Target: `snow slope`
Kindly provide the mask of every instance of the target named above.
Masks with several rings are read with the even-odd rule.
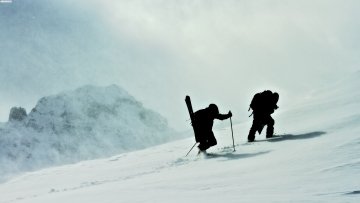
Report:
[[[55,95],[42,98],[32,110],[27,117],[20,121],[12,120],[0,127],[0,181],[10,175],[25,171],[34,170],[50,166],[73,163],[78,161],[110,156],[120,153],[144,148],[166,142],[177,138],[175,132],[168,127],[167,120],[155,112],[146,108],[126,91],[115,85],[105,87],[85,86],[74,90]]]
[[[20,176],[0,185],[0,203],[11,202],[32,203],[95,202],[222,202],[360,202],[360,108],[358,87],[360,74],[357,73],[342,83],[317,91],[302,104],[288,110],[284,107],[275,113],[277,131],[287,133],[280,138],[276,138],[266,141],[264,135],[256,136],[257,142],[247,144],[246,137],[251,121],[234,126],[236,151],[232,152],[230,128],[224,128],[215,132],[219,144],[209,150],[212,156],[196,156],[196,149],[187,157],[183,157],[195,141],[191,138],[177,141],[134,152],[124,153],[113,157],[46,169],[30,173]]]

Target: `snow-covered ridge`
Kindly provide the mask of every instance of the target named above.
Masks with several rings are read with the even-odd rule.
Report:
[[[82,160],[103,157],[127,151],[139,149],[165,142],[173,138],[174,134],[168,126],[166,119],[157,113],[146,108],[126,91],[115,85],[105,87],[85,86],[73,91],[65,92],[60,94],[41,98],[37,104],[26,117],[20,112],[21,118],[11,119],[11,114],[9,121],[0,128],[0,174],[3,178],[7,174],[36,169],[47,166],[76,162]]]

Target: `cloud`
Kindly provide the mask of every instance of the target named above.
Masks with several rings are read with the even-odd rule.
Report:
[[[53,3],[37,0],[30,3],[33,9],[15,8],[25,12],[20,19],[19,14],[7,13],[8,17],[17,17],[18,23],[13,30],[8,32],[2,25],[2,30],[9,35],[7,48],[22,49],[15,57],[7,56],[0,66],[4,74],[2,78],[6,83],[0,89],[3,94],[9,95],[9,89],[13,91],[22,91],[34,101],[37,97],[89,83],[104,85],[114,83],[124,87],[147,105],[169,118],[170,124],[185,129],[187,114],[183,99],[187,93],[193,96],[195,109],[202,108],[213,102],[217,103],[224,112],[230,109],[242,119],[246,119],[246,112],[248,103],[254,93],[264,89],[273,89],[278,91],[282,97],[281,102],[290,103],[312,90],[358,69],[360,44],[357,39],[359,35],[359,5],[358,1],[268,1],[232,0],[220,1],[212,0],[184,1],[170,0],[109,0],[105,1],[81,0],[75,3],[69,0]],[[28,100],[19,94],[10,101]],[[24,37],[21,33],[29,31],[33,36]],[[29,16],[37,14],[36,20],[26,20]],[[28,59],[21,63],[17,62],[24,59]],[[13,65],[11,70],[5,68]]]
[[[359,32],[357,25],[359,3],[355,1],[340,2],[336,1],[205,1],[170,1],[159,0],[155,1],[109,1],[101,6],[100,12],[103,12],[110,25],[120,33],[125,33],[136,41],[145,44],[150,44],[171,54],[174,61],[170,69],[180,68],[176,72],[176,79],[182,87],[178,88],[183,94],[187,91],[205,101],[203,105],[213,99],[236,108],[238,103],[245,104],[254,92],[266,88],[275,88],[281,91],[291,99],[301,95],[342,75],[347,75],[358,68],[359,43],[354,38]],[[171,77],[172,73],[164,67],[161,71]]]

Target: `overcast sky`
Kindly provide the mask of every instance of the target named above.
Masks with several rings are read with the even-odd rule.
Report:
[[[360,12],[360,0],[304,0],[300,1],[262,0],[108,0],[101,1],[87,0],[69,1],[15,0],[12,4],[0,4],[0,121],[6,121],[11,106],[25,106],[28,113],[40,97],[79,87],[86,84],[103,85],[116,84],[126,89],[146,106],[159,112],[167,118],[172,126],[179,130],[186,129],[188,116],[184,100],[186,94],[191,95],[195,110],[206,106],[210,103],[216,103],[222,112],[233,111],[235,121],[247,119],[247,109],[252,95],[265,89],[271,89],[280,93],[280,106],[286,106],[299,100],[313,90],[326,85],[344,76],[359,70],[360,58]]]

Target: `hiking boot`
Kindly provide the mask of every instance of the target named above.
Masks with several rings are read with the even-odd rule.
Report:
[[[206,150],[199,150],[197,155],[203,154],[206,155],[207,154]]]
[[[274,127],[272,126],[268,126],[266,134],[266,138],[270,138],[273,137],[274,131]]]
[[[248,142],[254,142],[254,139],[249,139],[248,137]]]
[[[255,140],[255,136],[253,135],[248,135],[248,142],[253,142]]]

